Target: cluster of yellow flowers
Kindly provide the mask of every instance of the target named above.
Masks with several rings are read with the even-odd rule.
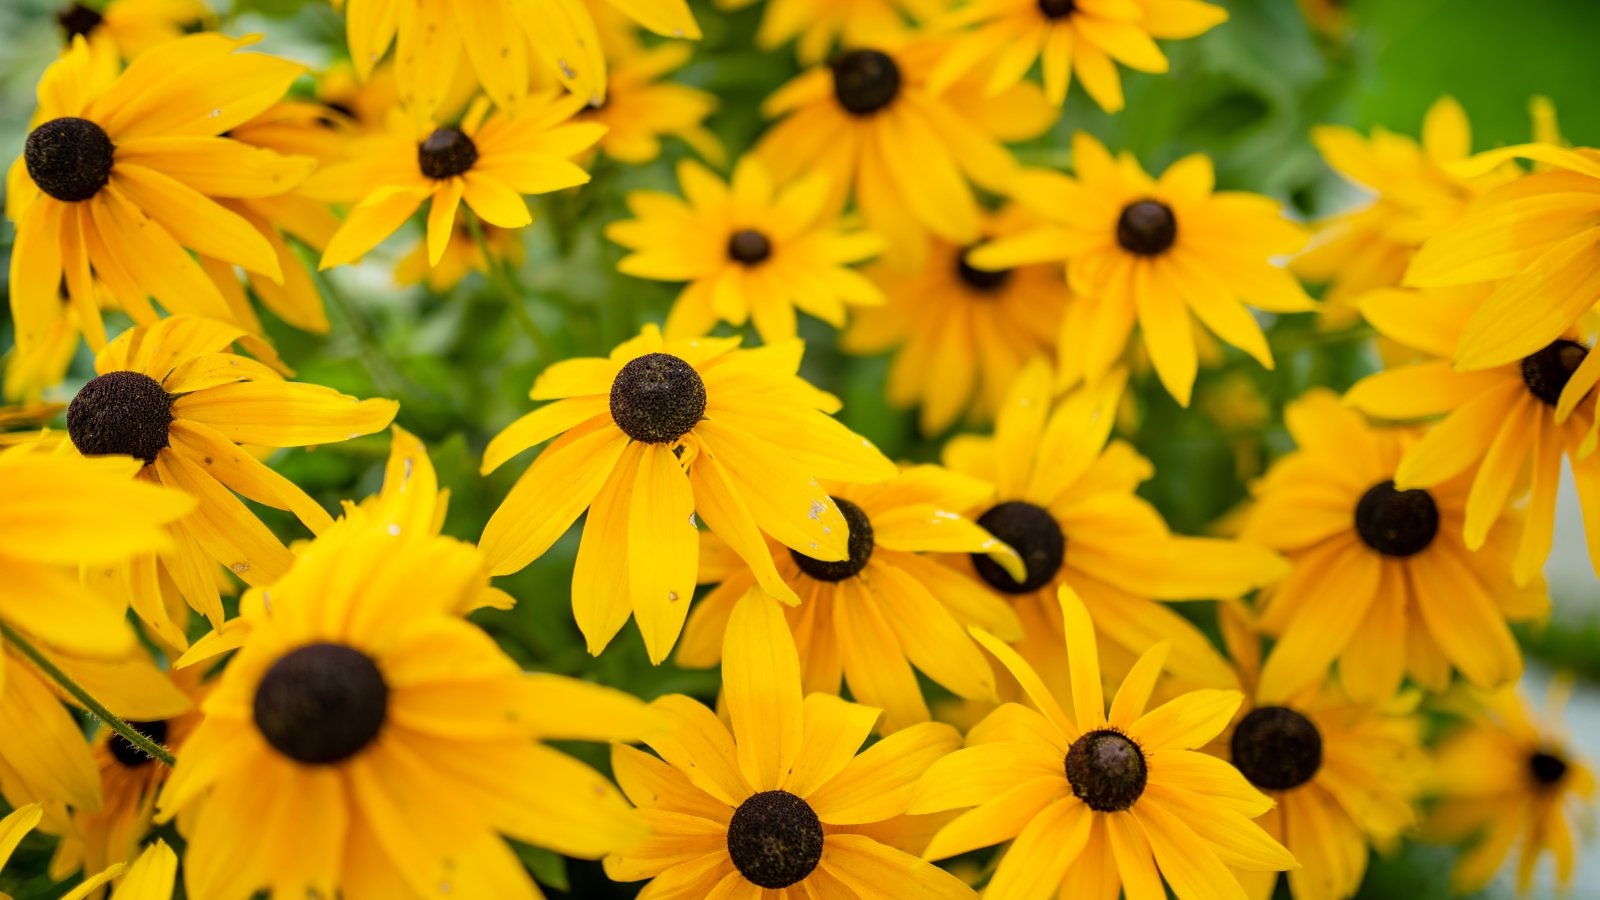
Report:
[[[1515,851],[1525,889],[1544,850],[1571,881],[1575,814],[1596,783],[1553,722],[1529,715],[1513,691],[1524,662],[1508,622],[1542,621],[1561,458],[1570,460],[1595,565],[1600,569],[1600,353],[1600,151],[1565,148],[1548,123],[1532,144],[1475,154],[1460,106],[1437,103],[1420,139],[1326,127],[1313,136],[1330,165],[1375,194],[1370,204],[1306,229],[1268,197],[1216,189],[1211,159],[1191,154],[1156,176],[1082,132],[1070,139],[1072,173],[1022,166],[1007,147],[1052,129],[1073,81],[1107,113],[1125,104],[1117,67],[1165,72],[1158,41],[1200,36],[1227,16],[1201,0],[768,0],[756,41],[767,52],[793,46],[804,71],[763,103],[771,127],[734,160],[704,125],[718,99],[662,77],[688,62],[700,28],[682,0],[333,0],[346,25],[350,62],[316,74],[217,31],[204,4],[187,0],[114,0],[61,13],[69,44],[43,76],[24,149],[7,176],[15,346],[6,365],[6,426],[47,423],[62,410],[41,402],[87,342],[97,373],[65,406],[65,431],[11,431],[0,444],[0,791],[15,811],[0,824],[0,859],[33,827],[57,837],[50,876],[88,878],[66,896],[166,900],[179,870],[189,897],[532,898],[541,894],[509,840],[602,865],[649,900],[827,900],[1115,898],[1266,899],[1280,876],[1299,900],[1351,897],[1370,856],[1411,834],[1468,844],[1455,884],[1476,889]],[[637,190],[604,235],[626,249],[622,274],[684,285],[668,315],[603,356],[545,361],[526,411],[483,448],[484,475],[540,447],[474,545],[442,534],[448,497],[420,440],[395,426],[382,490],[333,514],[265,462],[272,449],[330,445],[390,429],[400,405],[292,380],[253,303],[299,330],[328,332],[329,269],[356,263],[425,208],[423,238],[393,275],[443,290],[476,271],[500,283],[522,263],[529,196],[582,189],[597,153],[624,165],[656,160],[669,136],[700,155],[677,166],[679,194]],[[1142,366],[1184,407],[1218,341],[1273,366],[1260,316],[1315,311],[1329,328],[1369,322],[1392,365],[1340,396],[1314,389],[1286,410],[1295,449],[1272,464],[1227,537],[1181,536],[1138,491],[1154,467],[1115,432]],[[525,671],[465,614],[518,599],[490,584],[543,556],[582,517],[570,611],[595,656],[633,619],[652,663],[722,669],[716,708],[677,693],[645,700],[579,679]],[[936,464],[899,465],[833,417],[842,401],[802,379],[798,310],[833,326],[846,353],[893,353],[884,391],[932,438],[965,421]],[[289,512],[314,537],[286,545],[246,502]],[[611,778],[545,742],[610,742]],[[1469,723],[1425,749],[1423,707],[1455,711]],[[722,335],[751,324],[760,345]]]

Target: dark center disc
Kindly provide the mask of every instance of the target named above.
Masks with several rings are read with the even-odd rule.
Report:
[[[25,141],[24,162],[29,175],[44,193],[62,202],[80,202],[94,197],[108,182],[113,167],[114,147],[107,133],[96,123],[84,118],[62,117],[45,122],[32,130]]]
[[[1119,245],[1129,252],[1143,256],[1156,256],[1168,250],[1177,238],[1177,222],[1171,209],[1165,204],[1155,200],[1141,200],[1125,207],[1118,220],[1116,234]]]
[[[1046,510],[1036,505],[1021,501],[1008,501],[995,506],[978,518],[977,523],[1018,553],[1025,565],[1026,579],[1019,583],[1003,568],[986,554],[972,553],[971,558],[978,575],[995,589],[1008,594],[1027,594],[1043,588],[1052,582],[1064,564],[1066,538],[1057,520]]]
[[[1101,812],[1118,812],[1129,809],[1142,794],[1147,782],[1148,774],[1144,755],[1136,743],[1121,732],[1110,730],[1088,732],[1072,743],[1065,760],[1065,771],[1074,794],[1093,810]]]
[[[836,497],[831,497],[848,525],[848,541],[849,559],[840,561],[820,561],[791,549],[790,553],[798,567],[808,576],[825,582],[837,582],[855,576],[866,567],[874,548],[874,533],[868,517],[859,506],[848,500]]]
[[[769,239],[761,232],[751,229],[743,229],[734,233],[730,238],[727,250],[730,259],[747,266],[752,266],[765,261],[771,256],[772,248]]]
[[[87,37],[104,22],[101,13],[80,3],[76,3],[58,12],[56,18],[69,44],[74,37],[81,36]]]
[[[698,372],[684,360],[666,353],[651,353],[636,358],[625,365],[614,380],[609,397],[610,412],[616,425],[634,440],[646,443],[673,443],[690,431],[706,412],[707,398],[704,382]]]
[[[989,294],[998,292],[1009,280],[1012,274],[1011,269],[986,270],[973,267],[967,259],[972,248],[968,247],[957,256],[957,276],[966,287],[979,294]]]
[[[1268,706],[1254,709],[1240,721],[1231,739],[1233,764],[1253,785],[1265,790],[1289,790],[1308,782],[1320,769],[1323,756],[1322,738],[1318,729],[1306,716],[1289,708]]]
[[[1369,547],[1387,556],[1402,558],[1418,554],[1432,544],[1439,530],[1440,518],[1437,505],[1428,491],[1421,489],[1401,491],[1396,489],[1393,480],[1376,484],[1361,497],[1355,511],[1355,524],[1358,534]]]
[[[1578,342],[1567,340],[1559,340],[1523,359],[1521,363],[1522,376],[1529,392],[1549,406],[1556,407],[1562,393],[1588,354],[1588,348]]]
[[[819,818],[811,807],[802,799],[785,791],[773,790],[754,794],[741,804],[730,819],[727,835],[727,848],[732,862],[745,879],[760,887],[775,890],[785,888],[804,880],[816,867],[822,856],[824,834]]]
[[[458,128],[445,127],[435,130],[418,145],[418,164],[423,175],[436,180],[442,180],[461,175],[469,171],[478,159],[478,152],[472,139]]]
[[[890,56],[880,51],[863,49],[844,52],[835,58],[830,65],[834,80],[834,90],[837,101],[850,113],[860,116],[869,115],[889,105],[897,96],[901,87],[901,74],[897,64]]]
[[[153,463],[160,451],[168,446],[173,398],[153,379],[141,373],[129,371],[114,371],[94,378],[82,387],[67,408],[67,432],[75,447],[85,456],[126,455],[142,460],[147,464]]]
[[[1538,785],[1547,788],[1557,786],[1565,777],[1569,768],[1568,764],[1562,756],[1546,751],[1537,751],[1530,756],[1528,762],[1530,774]]]
[[[253,706],[255,724],[269,745],[292,760],[308,764],[334,764],[354,756],[377,737],[387,717],[389,689],[374,659],[351,647],[333,643],[317,643],[300,647],[279,658],[267,671],[256,690]]]
[[[1075,0],[1037,0],[1038,7],[1042,14],[1051,19],[1060,19],[1070,16],[1076,9]]]

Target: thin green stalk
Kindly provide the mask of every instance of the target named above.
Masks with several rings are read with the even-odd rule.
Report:
[[[534,343],[541,356],[549,361],[556,358],[545,335],[526,308],[522,290],[490,249],[481,223],[476,216],[469,213],[464,216],[470,233],[479,252],[483,256],[490,280],[499,292],[519,325]]]
[[[404,402],[412,384],[388,358],[378,341],[371,323],[344,294],[330,274],[324,271],[315,271],[322,294],[348,324],[356,338],[363,363],[378,390],[385,395]]]
[[[176,766],[176,759],[166,748],[139,732],[122,719],[113,714],[27,640],[3,621],[0,621],[0,635],[93,715],[134,746],[151,757],[171,767]]]

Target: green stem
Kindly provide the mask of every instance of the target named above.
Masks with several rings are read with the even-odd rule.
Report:
[[[467,213],[465,218],[468,229],[487,267],[489,279],[499,292],[519,325],[534,343],[541,356],[548,360],[554,359],[555,355],[545,335],[526,308],[522,291],[490,249],[482,225],[475,215]]]
[[[0,635],[93,715],[139,750],[170,767],[176,766],[176,759],[165,747],[149,738],[112,713],[26,639],[4,622],[0,620]]]
[[[357,339],[358,349],[364,365],[380,393],[404,402],[414,386],[387,357],[377,338],[370,320],[351,302],[327,271],[314,270],[323,295],[329,304],[337,310]]]

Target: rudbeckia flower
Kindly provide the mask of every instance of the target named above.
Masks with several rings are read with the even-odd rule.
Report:
[[[535,400],[556,400],[514,421],[488,444],[482,468],[485,475],[529,448],[557,437],[522,475],[485,527],[481,545],[494,575],[516,573],[545,552],[587,507],[588,511],[571,587],[574,613],[592,654],[600,652],[632,614],[636,617],[652,662],[661,663],[677,641],[697,581],[698,516],[743,559],[766,592],[793,605],[800,601],[778,572],[765,537],[826,563],[849,560],[849,523],[817,478],[856,483],[883,481],[898,469],[867,441],[829,417],[840,402],[797,377],[803,346],[799,341],[738,350],[738,337],[664,341],[655,325],[647,325],[639,336],[618,346],[608,358],[581,358],[556,363],[541,374],[529,395]]]
[[[1196,690],[1146,711],[1169,648],[1165,641],[1152,646],[1129,671],[1107,711],[1093,625],[1085,605],[1065,586],[1059,595],[1070,677],[1070,696],[1058,694],[1011,648],[987,632],[974,634],[1020,682],[1031,705],[1005,704],[969,731],[965,747],[933,764],[917,785],[909,807],[913,814],[972,808],[940,829],[923,855],[936,860],[1011,840],[985,892],[986,900],[1034,900],[1045,896],[1109,897],[1120,882],[1130,898],[1163,898],[1163,879],[1180,900],[1240,895],[1236,870],[1275,872],[1295,867],[1294,857],[1252,820],[1273,806],[1233,768],[1197,750],[1225,729],[1243,697],[1235,690]]]
[[[796,55],[803,66],[815,65],[825,60],[835,45],[858,46],[909,35],[915,22],[927,22],[948,7],[948,0],[769,0],[765,6],[761,23],[756,34],[756,46],[766,50],[775,49],[796,40]],[[730,11],[751,6],[755,0],[718,0],[717,7]]]
[[[632,276],[667,281],[689,281],[666,320],[665,333],[669,341],[705,335],[720,320],[739,326],[751,319],[765,344],[794,340],[797,334],[796,307],[838,328],[844,325],[846,305],[872,305],[884,302],[880,289],[848,266],[877,254],[884,245],[876,236],[851,229],[827,206],[828,184],[822,176],[808,176],[780,186],[774,183],[765,166],[753,156],[739,161],[730,185],[696,162],[684,159],[677,168],[684,199],[656,191],[630,192],[627,205],[637,218],[608,224],[606,236],[634,251],[618,263],[618,270]]]
[[[533,221],[522,195],[545,193],[586,183],[590,176],[570,160],[595,144],[604,130],[599,124],[567,122],[583,103],[577,96],[546,93],[529,99],[514,112],[490,112],[487,104],[477,103],[459,126],[426,127],[418,133],[391,132],[368,139],[349,162],[328,166],[318,173],[309,189],[319,198],[359,200],[328,243],[319,265],[323,269],[354,262],[403,225],[424,201],[428,201],[427,240],[429,264],[437,265],[445,252],[461,202],[483,221],[503,228],[522,228]]]
[[[42,341],[63,312],[57,289],[63,280],[86,339],[96,351],[107,342],[94,284],[101,283],[135,322],[154,324],[153,298],[169,313],[231,318],[230,307],[188,249],[276,281],[282,278],[281,264],[269,241],[244,218],[220,204],[219,199],[281,195],[309,174],[314,161],[248,146],[223,135],[276,103],[304,67],[263,54],[233,52],[249,42],[201,33],[162,44],[134,61],[121,74],[94,56],[81,39],[44,73],[38,89],[39,106],[22,155],[9,171],[7,212],[18,224],[9,277],[19,347]]]
[[[315,533],[333,522],[328,513],[303,491],[240,447],[296,447],[334,443],[380,430],[391,422],[399,406],[388,399],[359,400],[322,386],[289,382],[261,361],[266,345],[233,325],[177,315],[149,328],[131,328],[96,356],[96,376],[78,391],[67,411],[67,432],[83,456],[128,455],[142,462],[141,479],[182,490],[200,501],[196,512],[171,525],[172,549],[135,558],[110,585],[171,647],[187,647],[182,627],[167,617],[162,582],[169,578],[191,606],[220,627],[224,616],[214,566],[220,563],[248,584],[268,584],[285,574],[294,557],[239,497],[292,512]],[[230,352],[234,345],[253,352],[255,359]]]
[[[1563,454],[1570,460],[1593,565],[1600,571],[1600,457],[1592,453],[1599,424],[1594,387],[1600,380],[1600,354],[1591,353],[1585,335],[1573,330],[1522,359],[1481,371],[1459,371],[1452,366],[1465,331],[1491,288],[1469,287],[1379,294],[1360,304],[1364,315],[1381,334],[1425,353],[1427,361],[1374,374],[1353,386],[1345,402],[1370,415],[1397,421],[1444,416],[1402,459],[1394,477],[1400,489],[1432,488],[1472,471],[1463,534],[1469,548],[1478,549],[1491,539],[1491,526],[1526,484],[1531,492],[1512,572],[1520,585],[1537,578],[1551,549]]]
[[[971,78],[940,92],[929,88],[927,77],[947,46],[931,39],[897,43],[880,38],[847,49],[788,83],[763,103],[763,115],[782,119],[763,136],[754,149],[781,183],[810,173],[825,176],[835,193],[834,204],[841,208],[847,194],[853,195],[869,229],[886,239],[896,262],[909,269],[922,265],[928,232],[963,246],[978,240],[983,217],[972,184],[995,193],[1005,193],[1019,168],[1003,142],[1033,138],[1050,127],[1056,115],[1033,85],[1020,84],[994,97],[985,97]]]
[[[241,616],[251,619],[249,635],[204,702],[205,719],[191,736],[158,801],[158,821],[178,819],[188,841],[185,870],[191,896],[246,897],[261,888],[277,894],[364,897],[439,896],[533,898],[539,893],[501,834],[571,856],[597,858],[645,836],[643,826],[606,779],[572,758],[540,744],[539,739],[633,740],[654,721],[642,703],[616,691],[555,676],[524,674],[484,633],[458,615],[459,606],[481,591],[487,579],[479,554],[465,543],[420,532],[394,534],[376,522],[331,529],[302,550],[290,572],[269,588],[254,588],[241,600]]]
[[[165,842],[159,839],[143,852],[131,867],[119,862],[89,877],[71,890],[61,894],[60,900],[83,900],[100,895],[105,887],[115,879],[121,879],[108,900],[147,900],[170,897],[174,887],[178,862],[177,856]],[[37,803],[17,807],[0,822],[0,868],[3,868],[22,839],[40,823],[44,811]]]
[[[1236,597],[1284,576],[1289,568],[1276,554],[1252,544],[1213,538],[1180,537],[1171,533],[1157,510],[1134,491],[1153,474],[1150,463],[1122,441],[1107,443],[1123,393],[1122,375],[1115,373],[1097,385],[1080,388],[1053,406],[1049,367],[1037,361],[1024,369],[999,413],[994,437],[960,436],[947,443],[943,462],[956,472],[983,479],[995,488],[988,500],[962,511],[1023,558],[1027,576],[1019,581],[987,556],[950,557],[948,561],[1013,601],[1027,635],[1018,648],[1033,666],[1052,675],[1064,675],[1056,594],[1061,585],[1069,586],[1091,612],[1110,671],[1122,672],[1155,641],[1172,642],[1169,667],[1178,683],[1222,684],[1229,668],[1199,628],[1161,602]]]
[[[842,679],[856,701],[883,710],[882,731],[888,733],[931,718],[913,667],[958,697],[996,702],[995,681],[987,660],[965,630],[975,624],[1014,640],[1022,638],[1022,625],[1007,604],[972,578],[917,554],[927,552],[962,552],[983,556],[1020,577],[1023,564],[1016,554],[956,511],[979,504],[991,494],[988,484],[926,465],[908,469],[889,481],[869,486],[831,486],[833,500],[849,525],[849,559],[826,563],[784,548],[769,538],[780,575],[802,602],[784,610],[800,659],[806,690],[838,695]],[[712,536],[707,534],[702,551],[702,580],[720,582],[692,611],[676,661],[682,666],[709,667],[718,662],[729,617],[741,597],[755,584],[754,574]]]
[[[974,892],[956,877],[891,845],[915,828],[903,816],[913,786],[930,764],[959,746],[959,735],[948,725],[928,722],[899,732],[858,753],[878,717],[878,711],[821,692],[803,696],[799,659],[779,606],[755,589],[738,601],[729,620],[724,650],[723,681],[728,724],[696,700],[677,694],[660,697],[650,705],[669,724],[646,741],[659,757],[614,745],[612,761],[617,780],[653,830],[648,840],[605,858],[605,872],[616,881],[651,879],[640,898],[719,898],[753,900],[771,896],[848,897],[863,900],[973,900]]]
[[[1516,884],[1519,895],[1528,896],[1542,855],[1552,855],[1561,892],[1570,891],[1577,862],[1576,837],[1585,818],[1592,815],[1596,790],[1595,776],[1560,723],[1562,708],[1570,694],[1569,684],[1551,688],[1544,714],[1534,714],[1513,688],[1476,696],[1464,709],[1470,717],[1464,726],[1445,736],[1436,749],[1430,789],[1438,799],[1425,825],[1425,836],[1433,840],[1469,845],[1456,864],[1451,881],[1456,892],[1469,893],[1483,889],[1512,856],[1516,858]]]
[[[1074,72],[1092,99],[1107,113],[1119,112],[1125,104],[1116,62],[1143,72],[1165,73],[1169,63],[1153,39],[1188,39],[1203,34],[1229,18],[1225,8],[1196,0],[975,0],[937,22],[939,28],[973,30],[961,36],[933,74],[933,84],[940,89],[981,61],[994,61],[985,89],[996,94],[1024,79],[1036,60],[1040,61],[1046,95],[1058,107],[1065,101]]]
[[[1277,461],[1253,490],[1255,500],[1241,537],[1284,552],[1294,570],[1287,578],[1263,591],[1262,627],[1279,639],[1262,678],[1288,692],[1318,683],[1336,659],[1342,686],[1353,698],[1374,704],[1396,694],[1406,674],[1435,692],[1447,688],[1452,668],[1478,687],[1494,688],[1515,680],[1522,671],[1521,654],[1506,621],[1544,618],[1550,605],[1540,578],[1519,589],[1511,575],[1517,528],[1513,515],[1498,510],[1475,545],[1465,536],[1472,476],[1463,473],[1421,489],[1396,487],[1401,459],[1422,437],[1415,429],[1374,429],[1328,391],[1316,390],[1288,406],[1284,417],[1299,449]]]
[[[1066,305],[1059,268],[1045,264],[991,271],[974,268],[965,258],[972,248],[934,239],[925,266],[907,273],[890,264],[878,264],[865,273],[884,289],[885,306],[859,309],[840,342],[846,352],[868,354],[894,350],[886,388],[890,402],[901,407],[920,406],[919,425],[924,435],[939,435],[959,420],[988,424],[1026,362],[1036,356],[1053,356]],[[1036,225],[1036,218],[1013,205],[985,217],[982,240],[1018,233]]]
[[[1014,181],[1012,197],[1045,218],[1047,225],[986,244],[969,254],[972,266],[995,270],[1042,262],[1066,261],[1070,288],[1096,308],[1088,326],[1064,330],[1059,346],[1065,386],[1102,377],[1122,355],[1136,320],[1157,373],[1170,395],[1187,407],[1199,366],[1193,320],[1271,369],[1272,351],[1248,306],[1275,312],[1302,312],[1315,307],[1295,278],[1272,261],[1274,257],[1295,252],[1306,242],[1305,231],[1285,217],[1279,202],[1244,192],[1215,192],[1212,162],[1199,153],[1183,158],[1152,180],[1128,153],[1115,158],[1095,138],[1080,132],[1072,140],[1076,178],[1034,169]]]
[[[93,52],[106,54],[112,58],[131,59],[157,45],[183,37],[186,31],[214,17],[212,10],[201,0],[112,0],[95,6],[74,2],[59,10],[54,16],[69,47],[78,36],[85,38]]]

